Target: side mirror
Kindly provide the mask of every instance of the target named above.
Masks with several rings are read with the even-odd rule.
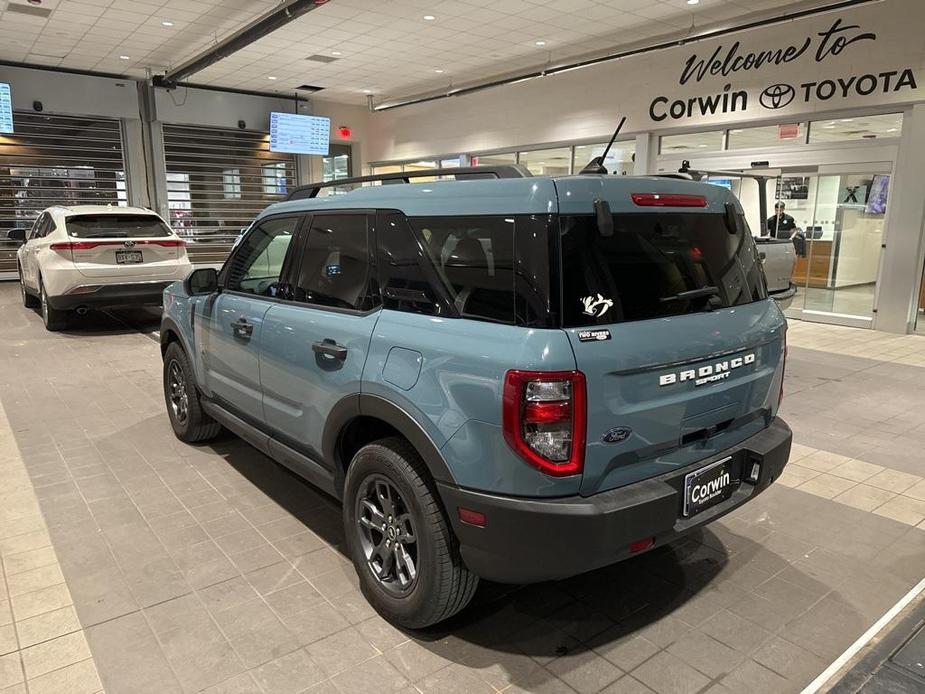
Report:
[[[7,234],[7,238],[12,241],[25,242],[27,233],[27,230],[23,228],[15,228],[10,230]]]
[[[184,281],[184,287],[186,292],[189,296],[204,295],[210,294],[218,290],[218,272],[213,268],[201,268],[193,271]]]

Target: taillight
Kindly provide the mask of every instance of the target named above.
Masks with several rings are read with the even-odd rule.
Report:
[[[638,206],[661,207],[707,207],[707,201],[705,197],[700,195],[680,194],[646,193],[633,193],[631,197],[634,203]]]
[[[48,247],[52,250],[59,252],[65,252],[91,250],[98,247],[107,246],[121,246],[126,247],[126,241],[122,240],[110,240],[108,241],[82,241],[60,242],[53,243]],[[156,240],[140,240],[134,241],[127,247],[131,248],[136,246],[153,245],[164,247],[184,247],[187,243],[182,239],[158,239]]]
[[[564,476],[579,474],[583,470],[587,413],[586,400],[586,384],[584,374],[578,371],[558,372],[513,371],[506,372],[503,396],[503,431],[508,444],[527,462],[549,475]]]

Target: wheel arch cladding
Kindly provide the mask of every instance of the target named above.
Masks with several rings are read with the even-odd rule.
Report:
[[[342,493],[346,470],[356,452],[365,445],[390,436],[399,436],[409,442],[424,463],[432,479],[455,485],[455,480],[438,448],[420,425],[404,410],[385,399],[373,395],[357,394],[343,398],[332,410],[325,427],[323,442],[324,459],[333,462],[336,488]]]

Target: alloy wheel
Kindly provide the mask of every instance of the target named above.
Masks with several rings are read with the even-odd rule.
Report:
[[[417,578],[418,552],[414,524],[409,507],[394,484],[387,478],[381,475],[370,475],[362,484],[356,502],[356,523],[367,565],[373,576],[386,591],[396,596],[405,596],[414,588]]]
[[[176,422],[181,425],[185,424],[188,418],[189,410],[189,400],[186,388],[186,383],[181,366],[176,360],[172,360],[168,367],[168,396],[173,416]]]

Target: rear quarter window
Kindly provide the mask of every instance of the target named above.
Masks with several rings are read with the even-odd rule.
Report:
[[[592,216],[562,217],[560,229],[563,315],[565,327],[578,327],[667,317],[744,304],[767,298],[767,293],[756,255],[743,220],[737,220],[737,227],[732,233],[727,229],[724,215],[700,213],[664,213],[614,214],[614,234],[608,237],[600,234]],[[675,298],[680,293],[716,287],[716,296],[705,295],[695,298]]]
[[[170,228],[157,215],[105,214],[103,215],[79,215],[68,217],[66,221],[66,225],[69,236],[76,238],[141,238],[162,237],[170,235]]]

